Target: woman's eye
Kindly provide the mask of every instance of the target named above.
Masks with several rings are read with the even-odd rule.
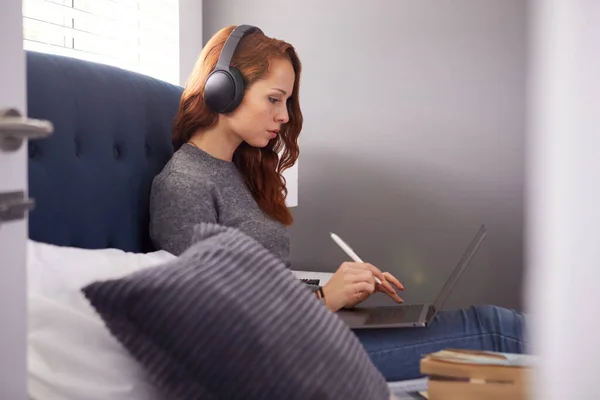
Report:
[[[276,103],[280,100],[278,99],[273,97],[269,97],[269,101],[272,103]]]

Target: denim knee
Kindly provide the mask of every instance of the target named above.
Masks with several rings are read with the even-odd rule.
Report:
[[[481,330],[495,336],[500,340],[513,342],[520,347],[524,344],[524,328],[525,322],[522,314],[514,310],[491,305],[478,305],[471,308]]]
[[[482,305],[475,305],[471,307],[472,311],[483,321],[481,322],[493,320],[499,314],[503,314],[504,310],[509,311],[499,306],[484,304]]]

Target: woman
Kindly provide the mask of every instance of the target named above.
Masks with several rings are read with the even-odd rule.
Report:
[[[286,188],[281,172],[294,164],[299,154],[297,141],[303,121],[298,99],[301,64],[293,47],[288,43],[267,37],[260,31],[248,34],[240,41],[230,64],[239,70],[246,83],[241,103],[232,111],[218,112],[205,95],[205,82],[215,67],[226,40],[235,27],[226,27],[214,35],[204,48],[184,89],[174,129],[173,140],[176,152],[152,184],[150,236],[157,247],[177,255],[189,247],[194,225],[203,222],[210,222],[237,228],[255,239],[290,267],[290,245],[286,227],[292,224],[292,217],[285,203]],[[451,312],[441,312],[429,328],[360,331],[356,333],[372,360],[389,382],[419,377],[419,361],[423,354],[449,347],[480,349],[519,353],[524,351],[524,317],[514,311],[490,306],[482,306]],[[333,312],[359,303],[378,290],[398,302],[403,302],[396,292],[404,287],[394,276],[369,264],[357,263],[343,263],[317,296]],[[375,277],[382,283],[376,284]]]

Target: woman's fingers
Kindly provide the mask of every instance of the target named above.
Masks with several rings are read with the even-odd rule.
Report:
[[[384,279],[381,285],[376,285],[373,276],[370,272],[366,271],[362,273],[357,273],[355,276],[355,291],[362,292],[366,292],[367,296],[365,298],[372,294],[377,290],[378,290],[387,295],[395,301],[399,303],[403,302],[403,298],[400,298],[389,282]],[[359,296],[361,298],[364,296]]]
[[[366,263],[364,264],[356,264],[353,266],[357,269],[365,268],[370,271],[376,277],[381,281],[381,286],[391,293],[396,293],[390,282],[400,290],[404,290],[403,284],[395,277],[391,273],[387,272],[382,272],[376,267],[371,264]]]
[[[371,264],[365,263],[346,263],[347,273],[348,271],[347,279],[353,286],[353,290],[355,298],[364,300],[377,290],[387,295],[398,303],[402,303],[403,299],[397,294],[394,285],[399,291],[404,289],[403,284],[389,272],[383,272]],[[375,284],[375,277],[379,278],[381,284]]]
[[[363,269],[359,269],[361,270],[356,270],[354,274],[352,274],[351,278],[351,282],[355,283],[362,282],[368,282],[373,284],[374,286],[375,282],[374,277],[372,273],[370,271]]]
[[[349,266],[354,272],[364,270],[370,271],[370,272],[374,277],[378,278],[382,285],[385,284],[386,279],[382,271],[373,265],[368,263],[350,263]],[[391,285],[388,285],[390,289],[391,289]]]
[[[383,275],[382,271],[373,265],[365,262],[364,267],[371,271],[374,276],[376,277],[383,283],[385,280],[384,273]]]
[[[369,282],[361,281],[356,283],[353,288],[354,293],[367,292],[369,295],[375,292],[375,284],[371,282]]]
[[[386,281],[390,281],[400,290],[404,290],[404,287],[402,283],[396,278],[391,274],[388,272],[384,272],[383,274],[386,280]]]
[[[396,292],[389,282],[391,281],[399,290],[403,290],[404,286],[391,274],[388,272],[383,273],[385,279],[379,287],[383,293],[387,294],[390,297],[395,301],[399,303],[403,303],[403,300]]]
[[[387,295],[391,298],[398,303],[402,303],[403,301],[404,300],[400,297],[398,295],[395,291],[390,292],[386,290],[379,290],[383,293]],[[382,286],[379,286],[379,288],[382,288]]]
[[[386,280],[384,278],[381,285],[379,285],[380,290],[385,293],[391,295],[396,293],[394,289],[390,283]]]

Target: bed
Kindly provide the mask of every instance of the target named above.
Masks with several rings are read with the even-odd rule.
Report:
[[[82,286],[99,279],[122,276],[172,260],[175,256],[154,248],[148,234],[148,200],[152,179],[161,170],[172,154],[170,138],[173,118],[177,109],[182,88],[143,75],[109,66],[55,55],[26,52],[28,113],[30,117],[49,120],[54,124],[54,134],[47,139],[30,142],[28,146],[28,174],[30,195],[37,204],[29,216],[28,266],[29,286],[29,394],[31,399],[107,399],[160,399],[144,371],[107,331],[80,291]],[[318,278],[325,282],[331,274],[294,271],[298,278]]]
[[[99,278],[123,274],[170,259],[172,255],[154,250],[148,234],[148,196],[152,179],[162,168],[171,155],[170,131],[182,88],[138,74],[108,66],[55,55],[26,52],[28,113],[30,117],[49,120],[54,124],[54,135],[44,140],[30,142],[28,146],[28,175],[30,196],[37,202],[29,217],[28,270],[29,282],[29,393],[33,399],[149,399],[155,396],[143,373],[127,356],[117,342],[104,330],[78,289],[84,284]]]

